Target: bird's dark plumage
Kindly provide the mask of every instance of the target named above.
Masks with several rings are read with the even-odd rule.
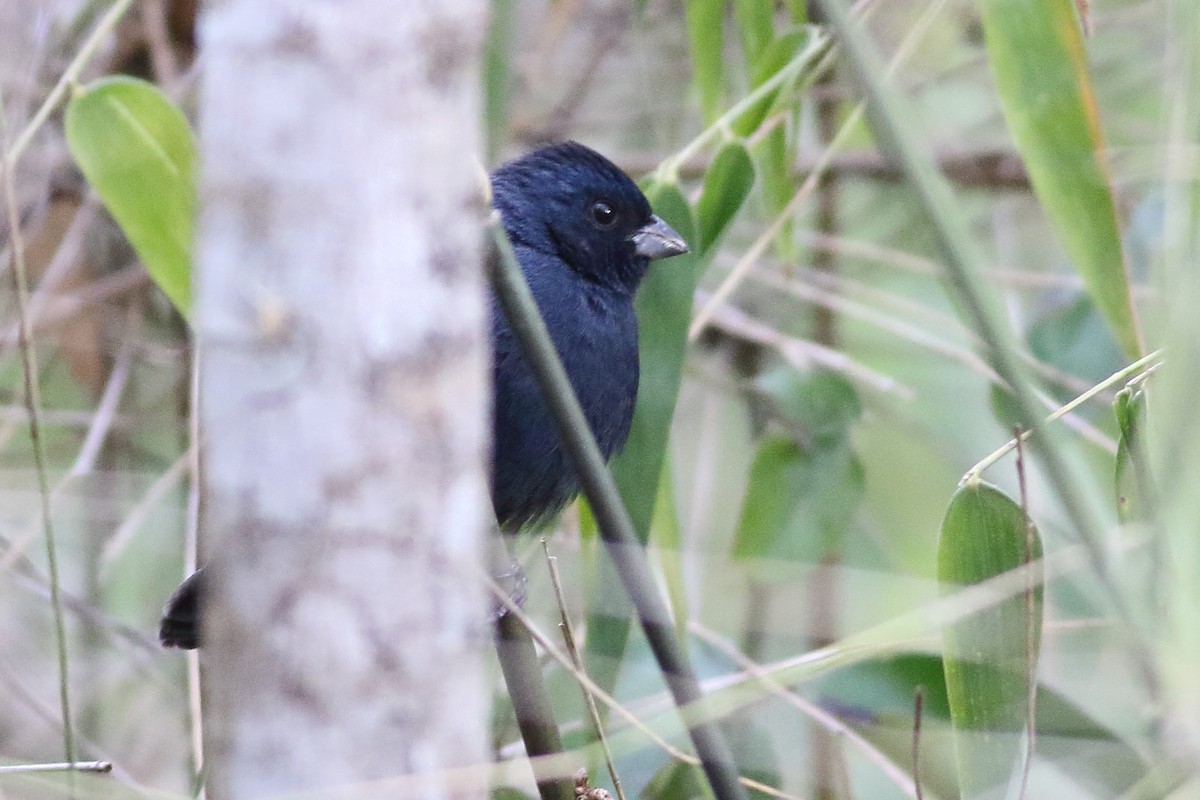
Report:
[[[583,145],[571,142],[547,146],[499,167],[491,176],[493,199],[518,260],[601,451],[606,459],[621,449],[629,433],[639,379],[637,325],[632,300],[651,260],[688,252],[682,238],[652,213],[649,203],[633,181],[607,159]],[[490,333],[494,356],[494,451],[491,494],[497,519],[506,531],[549,517],[560,509],[580,490],[576,474],[560,444],[556,428],[532,371],[494,296],[491,301]],[[195,647],[199,641],[199,614],[204,586],[200,571],[181,586],[165,610],[159,637],[166,646]]]

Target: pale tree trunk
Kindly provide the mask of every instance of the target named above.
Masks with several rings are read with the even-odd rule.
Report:
[[[467,786],[445,769],[485,763],[487,702],[482,665],[487,609],[476,572],[488,505],[485,469],[487,382],[481,259],[479,55],[486,15],[486,0],[273,0],[224,0],[211,2],[202,22],[203,70],[199,125],[203,165],[202,206],[197,263],[204,496],[202,530],[215,581],[207,605],[204,671],[210,797],[233,800],[343,788],[336,796],[444,798],[486,795],[481,778]]]

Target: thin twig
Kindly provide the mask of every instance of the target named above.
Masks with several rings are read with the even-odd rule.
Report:
[[[914,710],[912,740],[912,779],[916,800],[923,800],[923,792],[920,779],[920,754],[921,728],[923,713],[923,704],[924,692],[923,687],[917,686],[914,696]]]
[[[148,487],[142,498],[129,513],[115,532],[103,545],[100,557],[100,565],[102,576],[110,569],[113,563],[125,550],[150,513],[162,499],[187,473],[192,462],[191,448],[182,455]]]
[[[185,579],[198,569],[198,550],[201,486],[200,434],[199,427],[199,383],[201,346],[198,341],[193,344],[188,394],[188,452],[189,456],[188,471],[189,480],[183,553]],[[203,780],[205,766],[203,744],[203,721],[198,650],[189,650],[186,657],[187,679],[188,725],[195,780],[197,784],[195,800],[206,800],[206,785]]]
[[[552,641],[489,574],[480,569],[480,578],[499,604],[504,606],[509,615],[513,616],[537,643],[543,651],[567,671],[596,698],[625,720],[633,728],[644,735],[670,757],[678,762],[693,766],[702,766],[702,762],[697,757],[678,748],[661,736],[585,674],[576,671],[569,657],[558,649]],[[794,796],[752,779],[737,776],[737,781],[741,786],[781,800],[800,800]],[[692,721],[701,710],[693,704],[676,709],[686,722]],[[560,757],[547,761],[567,766],[567,762]],[[669,698],[662,696],[664,702]]]
[[[83,43],[74,57],[64,70],[58,81],[37,111],[4,155],[4,165],[7,170],[14,166],[39,130],[62,100],[70,86],[75,83],[107,37],[131,6],[134,0],[115,0],[111,7],[98,22],[94,30]]]
[[[1023,800],[1026,795],[1032,762],[1036,746],[1037,648],[1036,591],[1035,576],[1030,573],[1024,595],[1026,615],[1026,664],[1027,700],[1026,717],[1026,743],[1018,799]],[[1025,529],[1023,562],[1027,567],[1032,561],[1036,531],[1029,512],[1029,500],[1026,477],[1025,461],[1020,429],[1013,431],[1016,444],[1016,469],[1020,503]]]
[[[504,579],[508,584],[498,605],[493,605],[494,623],[494,642],[498,660],[524,748],[541,800],[571,800],[574,796],[574,776],[580,765],[578,753],[565,751],[556,715],[545,685],[542,663],[537,654],[534,636],[519,616],[500,607],[515,603],[513,596],[523,591],[524,574],[511,555],[504,537],[497,528],[493,528],[488,543],[488,586],[498,586],[497,580]],[[518,577],[517,583],[509,579]]]
[[[897,395],[901,400],[910,401],[916,396],[914,390],[891,376],[879,372],[852,359],[842,351],[822,346],[816,343],[785,335],[770,326],[758,321],[731,305],[724,305],[715,310],[710,322],[727,333],[742,339],[772,347],[787,361],[798,368],[807,369],[814,363],[845,375],[853,381],[877,391]],[[697,299],[701,301],[709,295],[697,290]]]
[[[916,797],[913,782],[886,754],[833,714],[777,682],[764,666],[747,657],[732,644],[698,621],[689,620],[689,630],[720,651],[749,674],[757,678],[768,691],[802,712],[830,733],[846,739],[883,773],[891,781],[909,797]]]
[[[1107,389],[1150,367],[1165,354],[1162,348],[1147,355],[1118,371],[1106,379],[1062,406],[1045,418],[1044,423],[1048,424],[1063,417]],[[978,462],[965,473],[959,484],[979,479],[984,471],[1017,447],[1018,439],[1014,438]],[[1033,431],[1025,430],[1019,437],[1024,442],[1032,435]]]
[[[1003,382],[989,364],[974,351],[943,339],[918,326],[880,312],[874,308],[795,279],[791,279],[767,270],[756,268],[751,272],[751,278],[774,288],[782,289],[800,300],[835,310],[844,316],[859,319],[933,352],[960,363],[992,383],[1003,386]],[[1084,439],[1111,454],[1116,455],[1116,443],[1086,420],[1069,413],[1064,416],[1064,422],[1078,432]],[[1042,405],[1053,412],[1059,404],[1038,390],[1034,395]],[[823,277],[827,280],[840,280],[827,275]],[[976,341],[974,335],[967,332],[969,339]],[[728,305],[721,312],[728,312]],[[1029,360],[1036,361],[1030,354]]]
[[[178,80],[179,74],[178,64],[172,44],[164,7],[164,0],[143,0],[141,4],[142,25],[157,82],[169,93]]]
[[[561,618],[560,625],[567,650],[578,674],[586,674],[586,670],[577,647],[569,616],[557,566],[557,559],[549,553],[547,540],[543,537],[541,541]],[[583,697],[598,740],[602,749],[606,765],[619,800],[625,800],[623,789],[594,698],[585,686],[581,684]]]
[[[0,147],[5,153],[0,178],[3,182],[12,245],[14,294],[20,333],[19,340],[24,388],[24,398],[28,413],[29,431],[41,504],[42,528],[45,542],[50,583],[52,613],[58,659],[59,698],[62,721],[65,762],[75,763],[75,746],[70,704],[69,671],[65,622],[61,596],[56,544],[51,516],[50,490],[44,447],[40,434],[39,413],[41,407],[39,386],[35,377],[39,374],[36,352],[32,345],[26,312],[28,289],[23,240],[14,184],[14,159],[8,146],[8,128],[3,103],[0,97]],[[74,798],[73,773],[68,773],[68,794]]]
[[[89,761],[87,762],[63,762],[36,764],[10,765],[0,766],[0,774],[19,774],[73,771],[106,774],[112,772],[113,768],[112,762],[106,761]]]
[[[68,478],[76,478],[91,473],[111,430],[131,369],[133,358],[133,343],[142,312],[136,303],[130,303],[126,315],[126,323],[121,345],[115,358],[113,367],[77,457],[68,473]]]

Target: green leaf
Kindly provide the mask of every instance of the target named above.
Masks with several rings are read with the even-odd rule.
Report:
[[[730,141],[719,150],[706,174],[702,192],[696,206],[696,219],[699,235],[699,249],[702,256],[708,255],[741,208],[755,181],[755,169],[748,152],[740,142]]]
[[[610,465],[632,521],[644,543],[647,539],[655,506],[681,376],[693,296],[703,260],[695,247],[692,253],[654,264],[644,278],[635,303],[639,321],[640,381],[631,431],[623,450]],[[589,674],[602,689],[613,691],[631,628],[632,609],[609,558],[602,554],[596,561],[595,578],[589,604],[585,660]],[[644,189],[656,212],[691,244],[698,241],[697,226],[691,209],[676,185],[655,182]]]
[[[639,796],[644,800],[692,800],[696,798],[706,798],[710,796],[703,774],[697,766],[669,761],[650,778]]]
[[[1027,336],[1030,349],[1039,359],[1083,380],[1092,383],[1099,383],[1125,365],[1126,361],[1110,330],[1098,313],[1092,300],[1081,293],[1061,304],[1046,310],[1030,326]]]
[[[635,303],[639,324],[640,381],[631,431],[623,451],[612,462],[613,472],[634,524],[644,541],[649,527],[681,377],[688,325],[702,258],[694,252],[653,265],[641,285]],[[697,226],[691,210],[677,186],[655,182],[645,190],[655,212],[691,243],[698,241]]]
[[[756,88],[780,71],[786,68],[803,52],[809,49],[811,43],[812,29],[807,26],[786,32],[775,39],[763,50],[752,71],[751,88]],[[780,97],[788,96],[797,82],[807,74],[807,69],[802,69],[792,78],[741,114],[732,126],[735,134],[744,138],[756,131],[766,118]],[[809,67],[815,62],[819,52],[813,51]]]
[[[487,146],[490,159],[494,159],[507,139],[510,113],[510,98],[512,86],[512,44],[516,18],[514,0],[492,0],[489,23],[484,49],[483,91],[484,95],[484,123],[487,136]]]
[[[774,38],[773,16],[774,12],[774,0],[734,0],[734,17],[740,30],[747,66],[754,67],[764,50]]]
[[[95,81],[76,93],[68,104],[65,117],[66,138],[73,157],[130,242],[153,279],[185,318],[189,315],[191,303],[191,265],[196,189],[195,184],[196,148],[188,122],[180,110],[150,83],[127,77],[111,77]]]
[[[733,549],[735,558],[756,560],[751,567],[759,580],[768,580],[788,568],[779,562],[818,561],[840,548],[864,493],[863,466],[850,444],[850,432],[862,411],[855,388],[841,376],[825,370],[805,375],[791,369],[778,369],[760,376],[755,385],[768,398],[779,419],[794,433],[788,437],[768,437],[760,446],[751,468],[746,496]]]
[[[864,474],[861,462],[849,446],[806,449],[787,438],[771,437],[762,444],[751,467],[748,491],[743,506],[733,550],[734,558],[755,560],[750,566],[761,581],[778,577],[795,579],[787,570],[788,562],[814,563],[839,550],[864,493]]]
[[[662,476],[659,482],[659,492],[655,503],[649,538],[660,567],[680,641],[686,641],[689,637],[687,622],[689,618],[683,554],[684,550],[674,499],[669,459],[664,465]]]
[[[1006,118],[1037,195],[1095,303],[1128,356],[1137,357],[1141,349],[1126,272],[1115,205],[1109,181],[1106,147],[1092,90],[1084,44],[1073,0],[982,0],[979,4],[989,56]]]
[[[833,447],[844,441],[861,415],[861,405],[856,388],[842,375],[824,369],[805,376],[793,369],[781,368],[765,373],[755,381],[756,387],[768,397],[776,413],[788,424],[802,429],[804,435],[820,447]]]
[[[1144,437],[1146,429],[1147,396],[1140,381],[1135,387],[1127,386],[1117,393],[1114,403],[1114,410],[1119,428],[1118,449],[1115,462],[1115,480],[1118,516],[1121,522],[1149,521],[1152,516],[1150,512],[1152,502],[1150,486],[1149,462],[1145,448]]]
[[[722,106],[724,71],[723,52],[723,32],[724,0],[687,0],[685,8],[693,66],[693,79],[699,95],[701,109],[706,122],[710,123],[720,115]]]
[[[1027,723],[1031,673],[1035,671],[1042,616],[1042,591],[1039,579],[1029,592],[1012,595],[943,629],[943,653],[947,690],[959,764],[959,776],[963,798],[1004,797],[1009,778],[1020,756],[1022,735]],[[952,497],[942,524],[938,553],[938,578],[944,594],[951,594],[1017,568],[1041,556],[1040,537],[1026,523],[1024,511],[1000,490],[979,481],[961,486]]]

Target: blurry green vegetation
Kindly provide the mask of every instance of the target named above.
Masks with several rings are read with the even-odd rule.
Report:
[[[726,715],[743,773],[796,797],[914,797],[914,760],[925,798],[984,797],[1028,764],[1027,798],[1189,797],[1200,791],[1199,556],[1194,478],[1200,465],[1194,403],[1200,214],[1195,148],[1200,141],[1200,38],[1187,0],[860,1],[849,12],[875,62],[838,43],[823,6],[768,0],[649,0],[639,3],[495,1],[483,81],[489,151],[497,161],[547,139],[577,138],[610,155],[642,182],[660,214],[691,239],[694,255],[655,266],[641,294],[643,380],[633,437],[613,469],[699,666]],[[50,123],[16,174],[40,364],[42,430],[60,545],[80,758],[111,758],[115,773],[80,783],[107,796],[189,795],[191,779],[182,658],[158,651],[151,636],[159,608],[182,571],[188,492],[190,338],[177,312],[134,263],[139,257],[183,309],[178,243],[190,237],[172,204],[145,204],[145,188],[78,144],[103,134],[77,99],[66,126],[81,167],[129,239],[98,210]],[[5,295],[0,365],[0,617],[0,763],[55,762],[61,753],[53,634],[12,299]],[[582,508],[567,512],[552,539],[593,678],[676,746],[686,741],[658,675]],[[665,800],[698,796],[699,776],[614,712],[605,713],[626,791]],[[179,74],[192,54],[184,3],[168,3],[167,29],[101,59],[101,70],[154,80],[184,109],[194,102]],[[1161,367],[1108,390],[1028,441],[1024,502],[1011,455],[988,467],[983,483],[956,488],[962,474],[1030,423],[1163,344],[1170,348]],[[549,661],[545,675],[570,747],[591,739],[573,675]],[[559,614],[533,541],[528,541],[529,612],[550,632]],[[1043,584],[1028,604],[1024,517],[1023,502],[1041,537]],[[8,96],[14,81],[36,81],[35,107],[57,74],[1,75],[10,138],[27,123]],[[520,752],[510,708],[497,680],[495,738],[500,758]],[[61,781],[0,779],[5,797],[60,797]],[[1000,665],[987,653],[1034,631],[1038,656]],[[173,225],[174,239],[139,236],[136,224]],[[121,191],[132,192],[140,224],[122,212]],[[924,700],[914,755],[916,690]],[[1035,737],[1021,738],[1032,699]],[[592,747],[592,785],[606,783]],[[874,84],[863,120],[854,110]]]

